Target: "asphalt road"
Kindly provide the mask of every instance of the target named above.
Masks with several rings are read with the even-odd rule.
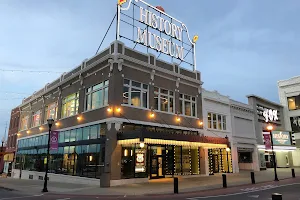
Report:
[[[117,197],[89,196],[83,196],[65,195],[46,193],[48,194],[43,194],[29,195],[23,194],[17,191],[13,191],[0,188],[0,200],[20,199],[21,200],[40,200],[38,199],[47,200],[75,200],[98,199],[121,199],[128,200],[135,199],[133,200],[142,199],[147,199],[152,200],[156,199],[167,200],[200,200],[204,199],[211,200],[271,200],[272,193],[278,193],[282,194],[284,200],[300,200],[300,183],[294,183],[286,185],[281,186],[271,185],[267,185],[255,187],[250,187],[237,190],[232,193],[226,194],[220,194],[213,196],[197,197],[197,193],[193,194],[175,195],[171,195],[137,196],[133,197],[121,196]]]

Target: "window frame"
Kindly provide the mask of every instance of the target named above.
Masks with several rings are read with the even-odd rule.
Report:
[[[38,111],[34,112],[32,116],[31,127],[37,127],[41,125],[41,110],[36,110]],[[36,123],[35,117],[38,116],[39,116],[38,124],[34,124]]]
[[[74,92],[76,93],[73,93],[63,98],[62,101],[61,117],[62,119],[65,118],[69,117],[74,116],[77,114],[78,114],[79,104],[79,92]],[[66,115],[62,114],[64,113],[64,106],[68,103],[72,101],[75,101],[75,111],[74,111],[75,113],[71,115]],[[74,95],[75,95],[75,97],[71,99],[68,99],[68,101],[65,100],[71,96]],[[77,103],[78,101],[78,105]],[[67,112],[67,109],[66,110]]]
[[[48,112],[54,108],[55,109],[55,113],[54,118],[51,119],[56,120],[57,120],[58,106],[58,102],[54,102],[49,104],[45,107],[44,124],[46,124],[48,119],[50,119],[49,113],[51,112]],[[49,109],[49,107],[51,107],[53,108]],[[55,106],[53,107],[51,106]]]
[[[124,78],[123,81],[123,98],[122,105],[133,107],[140,108],[148,109],[149,107],[149,85],[147,84],[136,81],[135,80],[127,79]],[[138,106],[132,105],[131,98],[132,89],[140,90],[140,106]],[[124,87],[128,88],[128,103],[124,103]],[[146,107],[142,106],[144,105],[143,95],[145,91],[147,95],[147,103]],[[140,87],[134,86],[133,87],[132,82],[135,82],[141,84],[141,86]],[[125,80],[129,81],[129,84],[125,84]],[[143,85],[147,86],[147,89],[144,89]]]
[[[24,116],[21,118],[20,131],[24,130],[28,130],[29,126],[28,127],[29,120],[29,116],[27,115],[25,116]],[[26,127],[24,127],[25,125],[23,121],[26,117]]]
[[[158,105],[157,109],[155,108],[158,111],[167,113],[171,113],[175,113],[175,92],[167,89],[161,88],[159,87],[154,87],[154,101],[155,99],[155,95],[157,95],[158,101]],[[165,96],[167,97],[168,105],[168,110],[166,111],[162,111],[161,108],[161,96]],[[169,101],[170,99],[171,97],[173,100],[173,111],[171,112],[170,109],[171,102]],[[168,94],[162,93],[161,90],[166,90]],[[157,92],[155,89],[156,88],[159,90]],[[173,95],[170,94],[172,91]]]
[[[198,113],[197,112],[197,97],[195,96],[190,95],[181,93],[179,95],[179,103],[181,107],[180,106],[181,110],[180,108],[181,115],[187,116],[190,117],[197,118]],[[191,115],[186,115],[185,112],[185,102],[186,102],[190,103]],[[195,116],[193,116],[193,103],[195,106]],[[184,97],[189,96],[190,96],[190,99],[187,99]]]
[[[207,112],[207,120],[208,126],[207,126],[209,129],[223,131],[227,131],[227,115],[215,113],[213,112]],[[215,115],[216,116],[216,120],[214,120],[213,116]],[[214,128],[214,121],[216,124],[216,128]],[[219,118],[221,118],[221,121],[219,121]],[[219,128],[219,125],[221,125],[221,128]],[[210,121],[209,119],[208,115],[209,117],[210,115]]]
[[[109,80],[105,80],[105,81],[100,82],[87,88],[86,87],[85,94],[85,103],[84,110],[87,111],[95,110],[101,108],[106,107],[108,105],[109,87]],[[102,89],[102,100],[103,104],[98,107],[92,108],[93,103],[93,99],[92,97],[93,93],[96,93],[101,91]],[[103,85],[99,88],[93,90],[94,87],[101,84]],[[106,100],[105,89],[107,89],[107,98]],[[88,109],[88,103],[90,103],[90,109]],[[89,98],[88,97],[90,94],[90,102],[88,102]]]

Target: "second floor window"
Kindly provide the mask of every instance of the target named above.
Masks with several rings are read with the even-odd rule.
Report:
[[[291,97],[289,97],[287,98],[288,102],[288,106],[289,110],[296,110],[300,109],[300,95],[297,96]]]
[[[79,95],[78,93],[74,93],[64,98],[62,102],[62,118],[63,118],[75,115],[78,113],[79,99]]]
[[[188,116],[196,117],[196,97],[193,97],[189,95],[180,94],[179,102],[180,110],[181,114]]]
[[[154,96],[155,108],[153,109],[166,112],[170,112],[173,113],[174,111],[174,92],[159,88],[155,87],[154,90]]]
[[[57,102],[50,104],[47,106],[46,105],[45,112],[44,123],[47,123],[47,120],[50,119],[56,120],[57,118]]]
[[[39,110],[35,112],[32,117],[32,127],[35,127],[40,126],[41,122],[41,111]]]
[[[131,105],[132,106],[139,107],[148,108],[148,85],[144,84],[134,81],[126,79],[124,79],[123,94],[123,104]]]
[[[224,115],[212,113],[209,112],[207,116],[208,116],[207,118],[208,122],[207,125],[208,123],[208,128],[212,129],[221,130],[225,130],[227,129],[226,124],[226,116]]]
[[[29,116],[25,116],[21,118],[20,130],[27,130],[28,128],[28,124]]]
[[[108,89],[109,81],[107,80],[91,87],[87,88],[86,93],[86,110],[90,110],[95,109],[108,105]]]

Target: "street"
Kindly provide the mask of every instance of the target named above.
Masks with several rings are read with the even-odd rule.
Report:
[[[0,189],[0,200],[18,199],[25,200],[35,199],[54,200],[70,200],[99,199],[155,199],[190,200],[200,200],[204,199],[213,200],[261,200],[271,200],[272,193],[279,193],[283,195],[283,199],[292,200],[300,200],[300,194],[299,187],[300,183],[290,183],[292,184],[278,185],[274,185],[270,184],[256,187],[250,187],[241,189],[239,188],[233,188],[226,190],[215,190],[215,192],[212,190],[206,193],[209,194],[214,193],[217,195],[205,195],[205,192],[189,194],[167,195],[157,195],[135,196],[100,196],[90,195],[92,196],[84,195],[76,195],[54,194],[48,193],[42,194],[30,195],[22,194],[21,192],[4,189]],[[228,190],[233,191],[232,193],[228,193]]]

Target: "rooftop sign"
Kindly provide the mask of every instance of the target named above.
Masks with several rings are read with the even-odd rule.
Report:
[[[184,62],[192,66],[194,71],[196,69],[195,44],[198,39],[198,36],[190,37],[188,30],[185,24],[166,13],[164,9],[160,6],[155,7],[142,0],[118,0],[118,8],[117,31],[117,39],[127,39],[135,44],[134,49],[137,43],[147,48],[147,52],[150,49],[159,54],[157,55],[163,54],[167,55],[174,59],[178,60],[179,65]]]

